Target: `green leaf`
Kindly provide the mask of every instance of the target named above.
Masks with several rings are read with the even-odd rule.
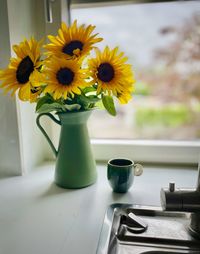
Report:
[[[54,102],[54,99],[48,94],[38,100],[36,107],[36,112],[38,112],[38,111],[43,104],[50,104]]]
[[[116,116],[116,111],[113,98],[111,97],[113,96],[104,96],[103,94],[102,99],[102,101],[105,108],[108,112],[109,113],[113,116]]]
[[[105,108],[103,104],[102,100],[98,101],[95,105],[96,107],[102,110],[105,110]]]
[[[68,105],[67,104],[63,106],[69,111],[78,111],[81,107],[82,106],[78,104],[74,104]]]
[[[97,89],[95,87],[91,86],[92,87],[87,87],[82,90],[83,93],[86,94],[92,92],[96,92]]]
[[[37,113],[48,113],[54,111],[61,112],[65,112],[66,110],[65,106],[61,104],[55,102],[53,103],[49,103],[51,104],[46,103],[41,106],[37,111]]]
[[[88,103],[95,103],[99,101],[100,99],[95,95],[91,95],[87,96],[83,95],[80,95],[81,102],[82,101]]]
[[[87,109],[89,105],[88,102],[87,102],[83,100],[81,95],[78,95],[76,98],[76,104],[78,104],[82,107],[80,108],[84,110]]]

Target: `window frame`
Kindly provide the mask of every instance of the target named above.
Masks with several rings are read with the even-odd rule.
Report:
[[[68,0],[69,13],[71,8],[86,8],[95,7],[102,6],[100,7],[106,6],[123,5],[129,4],[131,3],[135,4],[142,3],[147,3],[145,4],[152,3],[156,3],[171,2],[175,2],[180,1],[184,2],[187,1],[191,1],[189,0],[123,0],[125,1],[121,0]]]
[[[92,139],[91,141],[94,153],[96,160],[101,161],[109,160],[110,158],[119,157],[130,157],[134,160],[138,162],[150,163],[157,164],[171,164],[190,165],[197,164],[200,156],[200,141],[178,141],[156,140],[135,140],[113,139]]]

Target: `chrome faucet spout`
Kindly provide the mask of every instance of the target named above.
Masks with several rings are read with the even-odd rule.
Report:
[[[198,176],[197,185],[196,189],[189,189],[177,188],[175,187],[175,183],[169,183],[169,188],[162,188],[161,191],[161,203],[163,210],[172,211],[181,211],[190,212],[191,214],[191,223],[189,227],[189,229],[192,235],[196,237],[200,238],[200,164],[199,162],[198,172]]]
[[[161,202],[162,208],[165,210],[172,211],[176,211],[195,212],[200,212],[200,192],[194,189],[177,189],[173,192],[166,188],[162,188],[161,191]]]

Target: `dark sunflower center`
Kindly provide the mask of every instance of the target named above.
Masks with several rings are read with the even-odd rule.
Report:
[[[29,81],[29,77],[31,73],[32,73],[34,69],[34,65],[32,61],[29,56],[26,56],[20,63],[18,66],[16,73],[16,77],[17,81],[21,84],[24,84],[28,82]]]
[[[72,82],[74,78],[74,73],[71,69],[67,68],[61,68],[57,73],[56,77],[59,83],[63,85],[70,85]]]
[[[74,40],[64,46],[62,50],[65,54],[67,54],[71,56],[73,56],[73,51],[77,49],[78,49],[82,50],[83,48],[83,43],[77,40]]]
[[[111,64],[107,63],[104,63],[100,64],[97,70],[98,71],[97,76],[101,81],[106,82],[110,82],[114,77],[114,70]]]

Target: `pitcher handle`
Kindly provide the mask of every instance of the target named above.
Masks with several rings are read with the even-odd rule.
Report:
[[[40,122],[40,118],[43,116],[47,116],[51,118],[54,122],[60,125],[61,125],[61,122],[57,119],[50,113],[42,113],[38,115],[36,119],[36,123],[40,130],[43,134],[48,142],[55,156],[57,157],[58,152],[57,151],[54,145],[48,135],[44,129],[41,125]]]

